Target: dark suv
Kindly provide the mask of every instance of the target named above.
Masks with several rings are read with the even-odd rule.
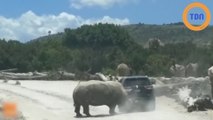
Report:
[[[128,94],[128,100],[126,104],[121,108],[121,111],[129,111],[127,112],[134,111],[148,111],[155,110],[155,98],[153,86],[149,78],[145,76],[132,76],[128,77],[123,77],[120,82],[121,82]]]

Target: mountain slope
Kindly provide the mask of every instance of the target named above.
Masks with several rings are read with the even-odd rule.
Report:
[[[159,38],[162,42],[167,43],[174,43],[181,42],[192,41],[197,44],[202,45],[210,44],[213,39],[213,33],[212,35],[213,27],[213,26],[211,26],[204,30],[199,32],[195,32],[190,30],[180,23],[175,23],[177,24],[159,25],[153,25],[137,24],[124,26],[124,27],[130,34],[134,40],[141,44],[146,43],[149,39],[154,38]]]

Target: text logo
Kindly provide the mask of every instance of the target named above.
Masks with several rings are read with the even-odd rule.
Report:
[[[199,31],[203,30],[207,27],[208,27],[209,24],[211,19],[211,15],[209,10],[207,6],[203,4],[198,2],[194,2],[194,3],[189,4],[185,9],[183,13],[183,21],[186,27],[193,31]],[[190,9],[191,10],[194,8],[198,8],[202,9],[205,13],[206,14],[200,13],[190,13]],[[190,18],[190,21],[205,21],[200,25],[192,25],[189,21]],[[188,17],[189,14],[189,19]]]

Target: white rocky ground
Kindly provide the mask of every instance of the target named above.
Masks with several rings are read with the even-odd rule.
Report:
[[[21,81],[21,86],[14,85],[15,81],[9,81],[9,83],[4,83],[0,79],[0,99],[5,101],[9,101],[16,102],[20,111],[21,111],[26,118],[26,120],[77,120],[83,118],[75,118],[74,108],[73,105],[72,94],[73,90],[78,83],[79,82],[67,81]],[[120,114],[113,116],[108,116],[108,109],[106,106],[96,107],[90,107],[90,113],[95,117],[86,118],[82,119],[89,120],[94,120],[92,119],[101,120],[131,120],[129,119],[138,120],[213,120],[213,111],[198,112],[188,113],[184,107],[180,105],[173,99],[163,96],[159,96],[156,100],[156,110],[152,112],[143,112],[124,114]]]

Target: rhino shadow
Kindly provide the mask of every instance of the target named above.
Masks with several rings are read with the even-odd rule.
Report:
[[[75,116],[75,118],[97,118],[110,117],[117,115],[120,115],[122,113],[118,113],[114,115],[106,114],[104,114],[92,115],[88,117],[89,116],[83,116],[79,117]]]

